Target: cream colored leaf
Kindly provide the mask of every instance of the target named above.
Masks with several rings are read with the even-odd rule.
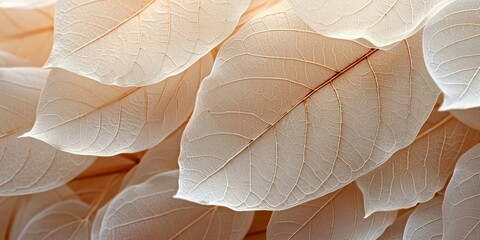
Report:
[[[67,186],[64,185],[49,191],[26,196],[24,198],[28,199],[26,203],[15,215],[15,219],[12,225],[10,232],[10,239],[14,240],[19,239],[19,236],[24,228],[32,218],[45,209],[57,203],[68,199],[72,199],[76,198],[75,193]]]
[[[23,8],[27,9],[36,8],[46,7],[46,6],[54,4],[57,0],[0,0],[0,8]]]
[[[58,10],[55,18],[62,20],[56,22],[55,41],[47,66],[62,68],[105,84],[123,86],[141,86],[157,83],[167,78],[180,73],[188,68],[222,41],[233,31],[241,15],[247,8],[250,0],[201,0],[185,1],[163,0],[118,0],[96,1],[84,0],[80,1],[64,0],[57,4]],[[114,6],[116,11],[111,11]]]
[[[446,190],[442,207],[443,229],[443,235],[444,239],[452,240],[463,239],[461,240],[473,239],[480,239],[480,144],[478,144],[462,156],[456,165],[455,170]]]
[[[27,61],[35,66],[42,66],[48,57],[53,43],[54,6],[38,9],[0,9],[0,49],[15,55]]]
[[[121,189],[121,185],[125,172],[121,173],[117,173],[95,176],[91,178],[81,179],[71,181],[68,185],[77,195],[82,201],[88,204],[92,205],[96,205],[96,210],[100,208],[110,201]]]
[[[138,162],[136,159],[131,159],[123,155],[117,155],[110,157],[98,157],[92,165],[87,169],[75,178],[75,180],[79,180],[83,179],[92,178],[97,176],[108,175],[118,173],[123,173],[127,172],[136,166]]]
[[[441,11],[431,19],[425,27],[424,32],[423,46],[425,54],[425,59],[430,73],[444,94],[445,98],[444,102],[441,108],[443,110],[460,109],[480,107],[480,19],[479,14],[480,2],[477,0],[456,0]]]
[[[47,70],[31,68],[1,68],[0,73],[0,189],[0,196],[19,195],[45,191],[61,186],[79,174],[94,161],[94,157],[86,156],[77,156],[59,151],[43,142],[33,139],[17,138],[33,126],[35,119],[35,111],[41,88],[44,84],[48,74]]]
[[[379,240],[402,240],[405,227],[408,219],[410,215],[413,211],[413,208],[412,208],[400,214],[400,212],[394,222],[387,228],[386,228],[384,232],[378,239]]]
[[[480,107],[476,108],[474,108],[458,110],[452,110],[451,113],[458,119],[467,125],[478,130],[480,130]]]
[[[364,196],[367,215],[377,211],[387,211],[413,207],[418,203],[428,201],[434,197],[435,193],[441,190],[453,172],[456,162],[460,156],[480,141],[480,132],[463,124],[447,112],[440,112],[434,111],[425,124],[412,144],[396,153],[385,163],[368,174],[357,179],[358,186],[362,191]]]
[[[442,220],[442,208],[443,196],[438,196],[427,202],[419,204],[415,209],[408,219],[405,229],[404,234],[403,240],[414,240],[421,239],[438,240],[442,240],[442,233],[443,229]]]
[[[182,151],[179,159],[180,171],[179,190],[176,197],[201,203],[225,206],[238,210],[282,210],[317,198],[342,187],[379,166],[395,152],[412,142],[434,106],[439,92],[425,68],[422,57],[420,36],[416,35],[387,51],[366,48],[356,42],[326,38],[310,29],[284,2],[250,22],[224,45],[218,55],[211,75],[203,81],[192,117],[186,128],[182,141]]]
[[[81,199],[85,199],[85,195],[94,195],[93,199],[89,203],[76,199],[68,199],[55,204],[44,210],[31,219],[23,230],[19,238],[21,240],[27,240],[46,239],[53,240],[76,239],[81,240],[90,239],[93,219],[98,209],[107,202],[116,194],[122,178],[122,174],[114,174],[101,177],[105,179],[96,178],[88,183],[84,181],[81,185],[72,186],[77,189],[74,189]],[[83,185],[82,191],[79,191],[78,187]]]
[[[20,235],[19,240],[41,240],[45,239],[54,240],[63,240],[67,239],[78,240],[84,240],[89,239],[91,224],[88,220],[85,223],[81,222],[85,215],[88,215],[90,207],[89,205],[77,199],[73,199],[60,202],[49,207],[41,212],[29,221],[29,222]]]
[[[9,239],[11,227],[15,219],[17,212],[25,206],[27,199],[23,196],[16,197],[0,197],[0,239]]]
[[[190,115],[193,109],[196,95],[201,80],[209,74],[213,61],[211,55],[207,56],[181,74],[171,77],[160,83],[143,87],[134,87],[128,88],[105,85],[66,71],[61,69],[53,69],[41,96],[37,112],[37,119],[31,131],[24,135],[44,141],[57,148],[71,153],[104,156],[109,156],[127,152],[135,152],[147,149],[156,145],[182,124]]]
[[[168,171],[178,169],[178,157],[180,153],[180,144],[182,135],[186,124],[184,124],[174,132],[158,145],[148,150],[140,162],[132,172],[130,177],[130,173],[124,178],[129,181],[124,181],[124,186],[134,185],[141,183],[145,181],[149,178],[157,174]]]
[[[376,213],[371,216],[364,218],[365,213],[363,207],[362,196],[360,191],[353,183],[339,190],[312,201],[287,210],[274,212],[268,226],[267,233],[267,239],[346,239],[377,239],[389,225],[393,223],[396,217],[397,212],[388,212]]]
[[[10,53],[0,51],[0,68],[13,67],[27,67],[28,65],[27,63],[13,55],[9,54]]]
[[[149,178],[157,174],[168,171],[178,169],[177,161],[180,150],[180,142],[183,131],[186,125],[184,124],[176,130],[158,145],[148,150],[137,166],[136,166],[129,171],[123,179],[120,189],[120,191],[132,185],[143,183]],[[92,233],[92,239],[99,239],[99,235],[105,214],[110,203],[107,203],[98,211],[93,222]]]
[[[204,206],[182,200],[172,198],[178,186],[178,171],[172,171],[156,175],[141,184],[128,187],[117,196],[110,204],[101,225],[100,239],[117,239],[121,238],[140,239],[172,239],[176,238],[183,239],[243,239],[253,219],[254,212],[237,212],[217,206]]]
[[[387,47],[408,37],[416,33],[425,23],[428,19],[453,0],[351,0],[347,2],[336,0],[288,0],[296,11],[296,13],[314,29],[325,36],[336,38],[353,40],[354,39],[366,40],[378,47]]]

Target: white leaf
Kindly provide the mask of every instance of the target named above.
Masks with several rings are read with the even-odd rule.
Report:
[[[222,41],[233,31],[241,15],[247,8],[250,0],[201,0],[185,1],[163,0],[118,0],[96,1],[85,0],[79,1],[66,0],[58,2],[56,18],[62,20],[56,22],[54,47],[46,66],[62,68],[105,84],[123,86],[140,86],[157,83],[169,77],[182,72],[188,68]]]
[[[452,110],[451,113],[458,119],[467,125],[478,130],[480,130],[480,107],[478,108],[474,108],[459,110]]]
[[[420,204],[415,209],[408,219],[405,229],[403,239],[406,240],[427,239],[434,240],[442,240],[442,233],[443,229],[442,220],[442,208],[443,196],[438,196],[427,202]]]
[[[285,4],[281,4],[248,23],[234,36],[227,41],[218,54],[211,75],[202,82],[194,112],[182,139],[182,151],[179,159],[180,179],[177,197],[201,203],[225,206],[238,210],[282,210],[317,198],[342,187],[379,166],[395,152],[412,142],[434,106],[439,91],[428,75],[422,57],[420,36],[416,35],[387,51],[366,48],[356,42],[326,38],[310,29]]]
[[[26,196],[24,197],[28,199],[27,203],[23,206],[19,210],[15,215],[15,219],[12,226],[10,233],[10,239],[14,240],[18,239],[20,234],[29,221],[40,212],[52,205],[65,200],[70,199],[76,198],[75,193],[67,186],[64,185],[49,191]],[[3,205],[0,207],[4,207]]]
[[[117,237],[135,239],[171,239],[175,238],[184,239],[242,239],[250,226],[254,212],[237,212],[217,206],[204,206],[182,200],[172,198],[177,188],[178,171],[173,171],[154,176],[142,184],[130,186],[123,191],[110,203],[101,226],[100,239],[117,239]]]
[[[20,59],[15,56],[5,52],[0,51],[0,68],[13,67],[27,67],[28,65],[27,63]]]
[[[358,186],[362,191],[364,196],[367,215],[377,211],[387,211],[413,207],[420,202],[425,202],[434,197],[435,193],[442,189],[453,171],[456,162],[461,155],[480,141],[480,132],[463,124],[448,113],[434,111],[425,124],[412,144],[396,153],[385,163],[368,174],[357,179]]]
[[[393,223],[387,228],[386,228],[384,232],[378,239],[379,240],[402,240],[405,227],[405,226],[410,215],[413,211],[413,209],[410,209],[402,213],[399,213],[397,217]]]
[[[37,117],[34,128],[23,136],[33,137],[48,143],[63,151],[85,155],[109,156],[127,152],[136,152],[153,147],[181,125],[190,115],[193,109],[197,91],[202,79],[210,73],[211,66],[213,61],[211,55],[207,56],[181,74],[169,78],[159,83],[143,87],[132,87],[128,88],[105,85],[61,69],[53,69],[41,96],[37,112]]]
[[[0,124],[0,196],[18,195],[46,191],[62,185],[74,178],[90,165],[94,161],[94,157],[86,156],[77,156],[59,151],[43,142],[33,139],[17,138],[31,128],[35,119],[35,111],[41,88],[44,84],[48,74],[47,70],[28,68],[1,68],[0,73]]]
[[[20,235],[19,240],[27,240],[46,239],[53,240],[76,239],[81,240],[90,239],[93,219],[98,209],[107,202],[116,194],[122,178],[122,174],[114,174],[91,179],[81,180],[79,185],[77,180],[69,183],[81,199],[87,199],[87,203],[78,199],[67,199],[57,203],[45,209],[32,218],[25,227]],[[86,198],[87,195],[93,196],[90,201],[90,197]]]
[[[16,197],[0,197],[0,239],[9,239],[10,232],[10,228],[14,220],[15,220],[16,214],[26,203],[27,199],[23,196]]]
[[[480,144],[474,147],[462,156],[456,165],[455,170],[446,190],[442,208],[443,212],[442,216],[443,220],[443,233],[444,239],[452,240],[463,239],[461,240],[473,239],[480,239]]]
[[[48,57],[53,43],[54,6],[38,9],[0,9],[0,49],[15,55],[27,61],[35,66],[42,66]]]
[[[288,0],[302,19],[308,23],[310,27],[322,34],[329,37],[354,40],[355,39],[365,40],[378,47],[387,47],[408,37],[416,33],[425,23],[428,19],[453,0],[391,0],[387,1],[383,0],[349,0],[348,2],[339,0]]]
[[[446,97],[440,110],[460,109],[480,107],[480,19],[478,10],[480,6],[479,0],[456,0],[441,11],[431,19],[425,27],[424,32],[423,46],[425,54],[425,59],[430,73]]]
[[[376,213],[367,218],[364,218],[365,213],[363,207],[361,192],[353,183],[339,190],[312,201],[284,211],[273,212],[267,231],[267,239],[371,239],[377,239],[384,231],[388,226],[394,222],[396,216],[396,212],[386,212]]]
[[[57,1],[55,0],[0,0],[0,8],[23,8],[27,9],[45,7],[53,4]]]
[[[67,239],[78,240],[82,240],[89,239],[91,224],[89,221],[81,222],[82,219],[89,214],[90,206],[87,204],[77,199],[72,199],[57,203],[44,210],[31,219],[20,235],[19,240],[41,240],[45,239],[54,240],[63,240]]]
[[[132,185],[138,184],[144,182],[149,178],[157,174],[168,171],[178,169],[178,157],[180,153],[180,143],[183,132],[186,124],[184,124],[164,140],[158,145],[148,150],[141,160],[139,164],[127,174],[122,185],[122,188]]]

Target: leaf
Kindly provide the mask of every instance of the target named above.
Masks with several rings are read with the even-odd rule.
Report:
[[[28,199],[26,203],[15,215],[15,219],[12,225],[10,233],[10,239],[18,239],[21,232],[31,219],[39,213],[50,206],[62,201],[76,198],[75,194],[71,189],[64,185],[60,187],[49,191],[26,196],[23,198]]]
[[[480,19],[478,11],[480,7],[480,2],[476,0],[457,0],[442,10],[429,21],[424,30],[423,46],[425,54],[425,60],[429,71],[435,81],[444,94],[445,98],[441,110],[461,109],[471,108],[480,106],[480,43]]]
[[[18,240],[34,240],[47,239],[52,240],[77,239],[79,240],[88,239],[91,227],[91,223],[87,221],[83,224],[80,220],[83,216],[88,215],[90,207],[89,205],[77,199],[72,199],[55,204],[46,209],[30,220],[27,226],[23,230]]]
[[[480,122],[478,121],[480,118],[480,108],[472,108],[470,109],[458,110],[454,110],[450,111],[455,117],[465,124],[469,126],[478,130],[480,130]]]
[[[62,185],[74,178],[90,165],[94,161],[94,157],[86,156],[78,156],[58,151],[47,144],[34,139],[16,138],[31,128],[35,119],[35,111],[41,88],[44,84],[48,74],[47,70],[31,68],[0,68],[0,75],[0,128],[0,196],[20,195],[46,191]]]
[[[120,187],[120,191],[132,185],[143,183],[149,178],[160,173],[176,169],[178,169],[177,161],[180,150],[180,142],[183,131],[186,125],[184,124],[176,130],[158,145],[148,150],[137,166],[131,169],[125,176]],[[92,230],[92,239],[99,239],[100,232],[104,216],[110,203],[106,203],[97,213],[94,220]]]
[[[400,213],[398,214],[396,219],[395,220],[390,226],[386,228],[382,235],[377,239],[380,240],[402,240],[405,227],[405,226],[410,215],[413,211],[413,209],[409,209],[401,214]]]
[[[456,162],[460,156],[480,141],[480,132],[470,128],[457,120],[450,113],[434,111],[425,124],[412,144],[396,153],[384,164],[356,180],[364,196],[367,215],[377,211],[387,211],[413,207],[418,203],[428,201],[434,197],[435,193],[441,190],[453,172]]]
[[[25,197],[21,196],[19,197],[0,197],[0,239],[9,239],[10,231],[10,229],[15,219],[16,213],[25,205],[26,201]]]
[[[443,196],[438,196],[427,202],[419,204],[415,209],[408,219],[405,229],[403,240],[427,239],[433,240],[435,239],[442,240],[442,232],[443,228],[442,221],[442,208]]]
[[[123,173],[127,172],[131,169],[136,166],[137,162],[136,160],[133,160],[123,155],[118,155],[110,157],[98,157],[92,165],[87,169],[75,178],[75,180],[79,180],[84,179],[113,174],[118,173]]]
[[[461,157],[456,166],[452,177],[448,185],[446,190],[442,207],[443,229],[443,233],[444,239],[454,240],[459,239],[465,240],[468,239],[479,239],[480,237],[480,180],[480,144],[478,144]]]
[[[0,0],[0,8],[23,8],[27,9],[36,8],[46,7],[46,6],[54,4],[57,0]]]
[[[308,25],[323,35],[334,38],[367,41],[375,46],[388,48],[393,44],[413,35],[423,26],[428,19],[453,0],[398,0],[392,1],[374,0],[370,1],[360,0],[350,0],[347,5],[345,1],[331,0],[325,0],[321,1],[313,0],[288,0],[295,10],[299,17],[306,21]]]
[[[110,156],[127,152],[135,152],[147,149],[156,145],[177,128],[189,117],[193,109],[196,95],[201,80],[210,73],[213,58],[209,55],[181,74],[174,76],[159,83],[143,87],[134,87],[128,88],[105,85],[60,69],[53,69],[41,96],[37,112],[37,119],[32,130],[23,136],[39,139],[63,151],[85,155]],[[73,112],[65,109],[75,109]]]
[[[0,66],[1,68],[12,67],[27,67],[28,65],[27,63],[20,59],[8,53],[0,51]]]
[[[106,176],[103,179],[96,179],[88,186],[93,189],[90,193],[96,193],[94,198],[89,204],[77,199],[68,199],[53,205],[38,214],[28,222],[27,226],[23,230],[19,238],[21,240],[51,239],[53,240],[57,239],[61,240],[68,239],[89,239],[92,226],[93,219],[98,209],[115,195],[121,182],[122,175],[118,174]]]
[[[144,182],[149,178],[157,174],[168,171],[178,169],[178,157],[180,153],[180,143],[183,131],[186,125],[185,123],[176,130],[158,145],[148,150],[138,165],[127,174],[122,185],[122,188],[132,185],[138,184]]]
[[[282,211],[273,212],[267,231],[267,239],[368,239],[377,239],[389,225],[393,223],[396,216],[396,212],[386,212],[376,213],[367,218],[364,218],[365,213],[363,207],[361,192],[353,183],[341,189],[317,199],[290,209]]]
[[[105,84],[123,86],[141,86],[157,83],[169,77],[179,74],[188,68],[222,41],[233,31],[241,15],[247,8],[250,0],[236,0],[214,1],[197,0],[189,1],[157,0],[126,1],[122,0],[94,1],[82,1],[64,0],[57,4],[58,10],[55,18],[62,20],[56,22],[55,40],[53,49],[46,67],[59,67]],[[83,19],[81,24],[77,24],[79,19]],[[116,11],[111,11],[114,6]]]
[[[117,236],[133,239],[153,239],[157,238],[168,239],[178,238],[183,239],[242,239],[246,233],[253,219],[254,212],[237,212],[217,206],[204,206],[182,200],[171,198],[177,189],[178,171],[172,171],[156,175],[142,184],[130,186],[123,191],[110,203],[102,223],[100,234],[100,239],[113,239]]]
[[[0,49],[15,55],[27,61],[34,66],[42,66],[48,57],[53,43],[53,30],[54,6],[38,9],[0,9],[0,22],[2,23],[0,26]],[[13,2],[20,4],[17,0]],[[0,0],[0,6],[3,2]]]
[[[205,204],[221,205],[237,210],[282,210],[315,199],[342,187],[379,166],[396,151],[412,142],[434,106],[439,92],[425,69],[422,57],[420,36],[414,36],[388,51],[368,49],[354,42],[327,38],[313,31],[289,8],[281,4],[248,23],[224,45],[218,54],[211,75],[202,82],[194,112],[182,138],[182,151],[179,159],[180,171],[179,190],[176,197]]]

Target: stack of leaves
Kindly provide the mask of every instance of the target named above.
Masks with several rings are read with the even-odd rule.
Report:
[[[66,239],[446,239],[480,239],[480,2],[476,0],[188,0],[0,0],[0,238],[5,240]]]

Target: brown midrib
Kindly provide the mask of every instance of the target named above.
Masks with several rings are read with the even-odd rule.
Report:
[[[380,49],[370,49],[369,51],[345,67],[341,70],[336,72],[334,75],[318,86],[312,90],[302,98],[299,102],[295,104],[289,109],[279,116],[279,118],[272,123],[263,131],[254,138],[249,141],[246,145],[231,157],[223,164],[193,187],[192,191],[196,189],[199,185],[209,178],[212,175],[218,172],[219,170],[224,168],[232,159],[236,157],[246,149],[254,142],[275,126],[279,122],[299,105],[309,98],[314,94],[327,85],[331,83],[335,80],[354,67],[378,51]]]
[[[128,17],[103,33],[83,44],[69,53],[63,58],[65,58],[76,52],[89,45],[107,35],[121,26],[128,22],[132,19],[137,16],[148,8],[155,0],[149,0],[151,1],[147,2],[144,6]]]

